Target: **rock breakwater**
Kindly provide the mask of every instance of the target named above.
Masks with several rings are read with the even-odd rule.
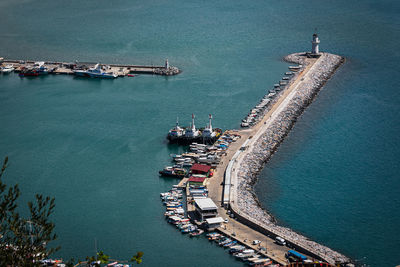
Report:
[[[235,162],[234,170],[236,179],[233,191],[231,207],[234,212],[269,231],[284,238],[294,244],[314,254],[330,263],[342,263],[349,262],[349,258],[327,247],[310,240],[288,228],[277,225],[272,215],[262,208],[254,192],[253,187],[257,180],[259,173],[290,131],[297,119],[311,102],[322,87],[344,60],[344,58],[333,54],[323,53],[319,59],[314,63],[305,56],[305,53],[297,53],[286,56],[285,60],[303,65],[303,71],[308,65],[313,63],[307,72],[293,90],[280,105],[280,107],[265,126],[261,127],[254,136],[245,152],[243,152],[242,157]]]

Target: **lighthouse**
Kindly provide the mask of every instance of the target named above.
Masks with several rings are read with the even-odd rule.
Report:
[[[315,33],[313,34],[312,47],[311,56],[318,57],[320,55],[319,50],[319,45],[320,41],[318,37],[317,33]]]
[[[168,59],[166,59],[165,64],[165,68],[168,69],[169,69],[170,66],[169,65]]]

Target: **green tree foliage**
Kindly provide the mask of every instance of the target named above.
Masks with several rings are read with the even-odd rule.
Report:
[[[53,232],[55,225],[49,219],[55,208],[55,199],[36,194],[34,202],[28,202],[29,214],[28,218],[21,217],[17,210],[17,201],[20,195],[19,184],[10,187],[5,184],[2,179],[8,164],[8,157],[6,157],[0,171],[0,266],[27,267],[43,266],[39,261],[47,258],[60,248],[50,248],[46,245],[51,241],[55,240],[56,236]],[[87,257],[85,261],[74,265],[74,260],[72,259],[65,264],[69,267],[84,265],[94,267],[100,266],[116,260],[112,260],[102,250],[95,256]],[[130,261],[139,265],[142,261],[143,252],[137,252]]]
[[[138,251],[140,252],[136,252],[138,253],[132,257],[131,262],[137,262],[135,263],[140,264],[142,261],[142,257],[144,254],[145,253]]]
[[[39,260],[44,259],[60,248],[50,248],[46,245],[51,241],[55,240],[56,236],[53,232],[55,225],[49,219],[55,208],[55,202],[54,198],[44,197],[40,194],[36,194],[34,202],[28,202],[29,214],[28,218],[21,217],[17,210],[17,201],[20,195],[18,184],[10,187],[5,184],[2,179],[8,164],[8,159],[6,156],[0,174],[0,263],[11,266],[40,266]]]

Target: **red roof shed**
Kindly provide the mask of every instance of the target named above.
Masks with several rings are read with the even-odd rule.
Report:
[[[188,182],[199,183],[204,183],[204,182],[206,178],[207,177],[190,177],[188,180]]]
[[[191,168],[191,172],[195,174],[206,174],[210,171],[211,167],[211,166],[200,164],[194,164]]]

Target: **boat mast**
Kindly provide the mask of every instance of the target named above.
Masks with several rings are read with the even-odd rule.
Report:
[[[192,116],[192,132],[194,133],[196,130],[194,122],[195,115],[193,113]]]
[[[209,126],[210,134],[212,131],[212,116],[213,115],[209,114]]]

